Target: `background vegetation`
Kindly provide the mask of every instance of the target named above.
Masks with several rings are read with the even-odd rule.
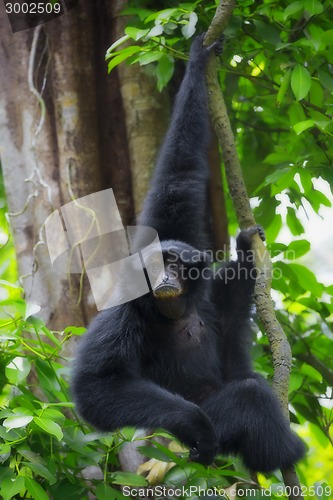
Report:
[[[226,99],[247,186],[253,205],[257,222],[264,226],[275,269],[273,284],[278,317],[288,336],[294,356],[290,387],[290,413],[294,428],[304,439],[308,447],[307,456],[297,467],[305,498],[331,499],[333,488],[333,411],[332,396],[333,374],[333,298],[332,271],[321,267],[317,256],[324,263],[333,246],[329,241],[322,250],[311,248],[312,236],[305,228],[313,232],[323,208],[331,206],[333,143],[332,107],[333,103],[333,11],[330,1],[304,0],[275,2],[270,0],[240,1],[226,32],[227,37],[219,77]],[[63,331],[52,331],[35,315],[39,308],[24,297],[17,275],[13,244],[9,234],[7,206],[1,186],[0,243],[1,314],[0,319],[0,419],[0,493],[4,500],[12,498],[56,499],[85,498],[92,493],[99,499],[123,498],[119,485],[145,486],[147,482],[144,477],[119,470],[118,452],[125,442],[136,439],[134,429],[101,437],[78,419],[73,408],[68,388],[68,345],[72,338],[82,334],[83,328],[63,325]],[[127,6],[127,26],[107,52],[107,62],[114,75],[119,65],[132,64],[132,68],[154,78],[158,90],[165,93],[178,78],[182,60],[186,60],[191,38],[208,27],[216,6],[214,1],[187,3],[138,1]],[[243,487],[257,481],[261,486],[273,488],[271,498],[281,498],[278,488],[283,484],[280,472],[256,478],[251,477],[238,460],[225,461],[220,457],[213,468],[187,462],[186,453],[175,453],[158,443],[143,450],[145,456],[176,464],[163,477],[163,484],[229,487],[236,484]],[[267,340],[259,324],[254,324],[257,339],[253,352],[255,368],[269,379],[273,376]],[[234,235],[238,226],[225,186],[223,192],[229,234]],[[328,218],[325,231],[332,234]]]

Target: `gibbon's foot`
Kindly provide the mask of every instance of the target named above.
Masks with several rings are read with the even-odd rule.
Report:
[[[257,225],[251,226],[242,231],[245,231],[251,236],[255,234],[258,234],[262,240],[263,241],[267,240],[266,239],[264,230],[261,225]]]
[[[215,54],[219,55],[223,52],[223,48],[224,36],[222,35],[219,40],[214,42],[208,46],[204,46],[203,44],[206,33],[206,31],[197,36],[193,41],[191,46],[190,57],[190,61],[205,61],[210,53],[214,50]]]
[[[215,54],[217,57],[221,55],[222,54],[224,49],[225,35],[221,35],[221,36],[219,40],[215,42],[214,51],[215,49]]]
[[[255,234],[259,234],[260,238],[264,241],[265,241],[265,234],[263,228],[259,225],[255,225],[241,230],[238,235],[236,239],[237,247],[237,251],[243,251],[243,252],[247,251],[252,250],[252,236]]]

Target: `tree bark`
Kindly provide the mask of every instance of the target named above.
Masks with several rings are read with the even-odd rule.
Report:
[[[228,220],[225,201],[224,187],[223,182],[221,167],[222,158],[219,149],[219,145],[216,134],[214,133],[208,154],[210,171],[209,194],[209,201],[211,217],[211,227],[213,242],[213,248],[216,255],[216,260],[227,260],[230,249],[230,242],[228,228]],[[224,255],[220,255],[221,250]]]
[[[0,110],[1,158],[10,216],[10,220],[13,232],[20,276],[26,293],[26,299],[41,306],[41,315],[55,328],[61,328],[75,319],[79,324],[83,318],[81,307],[68,300],[69,289],[64,279],[53,275],[42,232],[43,224],[46,218],[55,208],[63,203],[63,196],[60,184],[59,155],[55,129],[55,114],[49,85],[47,80],[42,101],[32,91],[35,85],[40,85],[44,78],[43,72],[46,68],[49,57],[44,30],[39,28],[12,34],[1,3],[0,29],[2,42],[0,56],[0,62],[2,69],[0,76],[1,97]],[[39,77],[36,77],[36,67],[41,60]],[[43,102],[46,108],[41,108],[39,102]],[[35,43],[31,54],[34,36]]]
[[[155,79],[150,76],[145,66],[129,65],[123,63],[118,68],[121,94],[123,99],[127,132],[128,136],[130,160],[133,184],[133,194],[136,216],[141,210],[143,201],[147,192],[158,149],[164,136],[170,114],[170,101],[166,91],[157,92]],[[124,0],[117,0],[112,3],[112,18],[114,22],[114,31],[115,39],[119,39],[124,33],[124,29],[129,19],[125,16],[118,16],[128,2]]]
[[[69,13],[36,28],[13,34],[1,2],[0,88],[1,109],[0,122],[1,159],[18,262],[19,271],[27,300],[41,306],[40,314],[52,329],[60,330],[69,324],[85,325],[96,310],[88,284],[83,281],[83,291],[77,276],[58,276],[52,270],[44,237],[43,225],[48,215],[69,201],[109,187],[113,188],[124,226],[133,223],[147,189],[149,177],[166,124],[169,109],[167,94],[160,95],[155,89],[155,81],[145,70],[123,65],[108,76],[104,53],[124,27],[125,19],[119,16],[120,9],[126,5],[125,1],[110,2],[81,0]]]

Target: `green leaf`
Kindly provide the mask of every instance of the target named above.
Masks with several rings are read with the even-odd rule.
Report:
[[[44,327],[45,327],[45,323],[44,322],[40,317],[31,315],[27,320],[27,322],[35,327],[35,329],[40,330]]]
[[[313,189],[306,194],[306,197],[310,202],[314,211],[318,213],[320,206],[323,205],[329,207],[331,206],[331,203],[329,199],[321,192],[313,188]]]
[[[316,381],[321,382],[322,382],[323,378],[321,374],[316,369],[309,365],[305,363],[301,366],[300,373],[301,373],[308,376],[309,377]]]
[[[125,485],[132,486],[143,486],[143,487],[147,485],[147,482],[145,478],[134,473],[128,472],[115,472],[111,474],[111,480],[113,484]]]
[[[291,16],[299,12],[304,9],[303,8],[304,4],[302,0],[298,0],[288,5],[283,14],[283,19],[286,20]]]
[[[308,309],[311,309],[321,314],[323,313],[323,309],[320,303],[316,300],[310,297],[302,297],[298,299],[297,298],[297,302],[304,306]]]
[[[50,341],[56,345],[60,350],[62,349],[62,345],[61,344],[57,338],[47,327],[43,326],[41,329],[42,331]]]
[[[295,96],[298,101],[304,98],[308,93],[311,87],[311,77],[307,69],[301,64],[297,64],[293,69],[291,79],[291,85],[293,92]]]
[[[129,26],[125,28],[125,31],[126,35],[132,39],[136,41],[137,41],[144,37],[149,33],[149,29],[139,29],[135,27],[133,27]]]
[[[270,174],[266,177],[265,182],[266,185],[270,185],[270,184],[278,182],[281,177],[283,177],[291,172],[291,168],[289,167],[285,167],[287,168],[280,168],[276,169]],[[268,155],[271,156],[275,155],[274,154],[274,152],[272,155]],[[266,160],[264,161],[267,161],[267,157]]]
[[[173,461],[173,459],[166,455],[163,451],[151,446],[139,446],[138,449],[139,452],[146,457],[153,458],[154,458],[160,461],[169,463]]]
[[[299,173],[303,189],[304,193],[305,195],[313,189],[312,177],[311,173],[307,170],[303,168],[299,169],[296,171]]]
[[[289,393],[291,393],[298,390],[302,385],[304,378],[304,376],[298,373],[291,373],[290,378],[289,389]]]
[[[294,168],[288,167],[289,168],[278,169],[270,175],[266,177],[265,182],[266,185],[270,185],[271,189],[271,195],[274,196],[279,193],[288,188],[292,185],[294,188],[294,177],[296,172]]]
[[[33,420],[33,416],[28,416],[18,415],[16,416],[8,417],[8,418],[4,420],[3,424],[6,429],[9,430],[16,428],[23,428],[27,425]]]
[[[302,403],[298,403],[297,401],[293,401],[293,405],[297,412],[301,414],[308,421],[313,423],[320,428],[321,426],[320,422],[315,411],[311,408]]]
[[[166,446],[163,445],[157,441],[154,441],[153,443],[155,448],[159,450],[167,457],[172,461],[178,464],[182,464],[184,463],[184,459],[178,456]]]
[[[328,126],[332,125],[332,120],[330,119],[326,119],[322,120],[315,120],[315,124],[320,130],[325,131],[325,130]]]
[[[52,393],[55,391],[59,391],[61,388],[52,364],[51,365],[47,362],[38,358],[35,363],[36,370],[40,384],[43,390]]]
[[[108,49],[106,53],[105,58],[107,59],[111,56],[111,52],[116,48],[126,41],[131,37],[127,35],[124,35],[124,36],[120,38],[111,45]],[[125,31],[126,33],[126,29],[127,29],[126,27]]]
[[[27,302],[26,307],[26,309],[24,319],[26,320],[31,316],[38,314],[40,312],[41,308],[39,305]]]
[[[63,438],[63,433],[60,426],[56,423],[49,419],[42,418],[38,417],[34,417],[34,423],[44,431],[49,434],[54,435],[59,441]]]
[[[64,329],[64,334],[69,335],[76,335],[80,336],[84,333],[85,333],[87,329],[85,327],[81,327],[69,326]]]
[[[22,462],[25,466],[32,470],[35,474],[47,480],[50,485],[56,484],[57,480],[57,479],[45,466],[40,463],[34,462]]]
[[[11,448],[9,444],[5,443],[6,444],[0,444],[0,463],[3,464],[9,457],[11,452]]]
[[[1,490],[1,485],[5,479],[9,479],[14,480],[16,477],[15,473],[14,473],[12,468],[5,466],[4,466],[0,468],[0,488]],[[1,499],[1,495],[0,497]]]
[[[195,12],[191,12],[189,16],[189,20],[187,24],[186,25],[182,27],[182,33],[186,40],[190,38],[194,35],[195,31],[195,28],[198,21],[198,17],[196,13]]]
[[[302,105],[298,102],[294,101],[292,105],[289,108],[288,112],[290,120],[291,125],[295,125],[294,124],[307,119],[307,117],[303,109]]]
[[[49,497],[45,491],[40,484],[38,484],[35,480],[31,478],[25,477],[25,480],[24,478],[26,488],[34,500],[49,500]]]
[[[324,105],[324,91],[322,86],[318,81],[312,80],[312,83],[309,95],[310,102],[316,106],[321,107]]]
[[[321,83],[325,88],[332,92],[333,92],[333,76],[321,69],[318,72],[318,76]]]
[[[306,267],[302,265],[294,263],[290,263],[292,264],[288,264],[289,268],[297,275],[297,279],[301,287],[306,291],[310,291],[314,296],[319,297],[321,296],[324,289],[323,285],[318,282],[313,272]]]
[[[22,444],[24,445],[18,446],[16,448],[17,452],[23,457],[30,462],[43,463],[44,459],[37,453],[28,449],[26,444]]]
[[[89,497],[85,494],[87,491],[87,487],[84,487],[81,480],[72,476],[72,478],[70,473],[67,473],[69,477],[71,477],[71,481],[67,478],[65,474],[62,474],[61,479],[59,478],[58,484],[53,487],[52,490],[56,494],[50,496],[50,500],[88,500]],[[114,500],[112,497],[110,500]]]
[[[57,420],[61,422],[65,420],[67,418],[66,417],[63,413],[58,410],[54,408],[48,408],[44,409],[45,408],[36,411],[36,415],[40,417],[53,420]]]
[[[311,120],[307,120],[299,122],[293,125],[293,129],[294,129],[297,135],[299,135],[303,132],[309,128],[313,127],[315,124],[314,120],[310,119]]]
[[[8,380],[13,384],[20,384],[24,380],[25,380],[29,373],[30,373],[31,365],[27,358],[20,357],[16,357],[5,367],[5,373]]]
[[[293,260],[298,258],[302,256],[307,253],[310,249],[311,246],[309,241],[304,239],[300,239],[302,240],[297,240],[290,243],[285,251],[285,258],[289,260]]]
[[[165,9],[161,11],[149,13],[151,14],[145,18],[145,24],[147,24],[151,22],[152,21],[156,21],[156,19],[164,20],[162,19],[166,18],[164,19],[169,19],[173,14],[177,12],[178,9],[174,8],[169,8],[171,9]]]
[[[275,242],[268,245],[268,248],[272,258],[273,258],[285,251],[288,248],[286,244]]]
[[[137,46],[132,46],[126,48],[121,51],[116,55],[111,54],[112,58],[108,65],[108,72],[110,73],[115,66],[116,68],[116,66],[130,57],[134,54],[141,51],[142,49],[141,47]]]
[[[206,473],[204,467],[200,464],[196,464],[193,462],[192,464],[188,464],[180,467],[180,466],[173,467],[171,470],[169,470],[165,477],[165,482],[168,484],[185,484],[192,475],[193,478],[193,473],[198,474],[196,466],[197,465],[199,466],[199,473],[202,477]],[[215,468],[215,472],[219,471]],[[221,498],[226,498],[225,496]],[[232,471],[227,471],[230,472]]]
[[[289,87],[291,76],[291,69],[289,68],[286,72],[281,83],[278,93],[276,101],[277,106],[279,107],[282,103],[285,97],[287,91]]]
[[[264,211],[257,215],[257,219],[260,224],[265,228],[265,230],[267,241],[271,243],[275,241],[281,229],[282,225],[282,218],[280,214],[275,214],[275,204],[273,201],[273,211],[269,206],[266,210],[267,204],[263,204]]]
[[[4,286],[5,286],[18,290],[22,292],[24,292],[24,289],[18,285],[10,282],[6,280],[0,279],[0,284]]]
[[[26,305],[23,299],[8,299],[0,301],[0,307],[8,306],[12,306],[17,312],[20,316],[24,317],[25,312],[26,308]]]
[[[317,201],[322,205],[329,207],[331,207],[331,202],[326,196],[324,193],[315,189],[313,189],[312,194],[312,196],[315,196]]]
[[[14,497],[20,493],[24,488],[25,483],[24,480],[23,476],[18,476],[14,479],[16,480],[6,479],[4,480],[1,485],[1,491],[3,498],[3,500],[8,500]]]
[[[159,51],[153,51],[142,54],[136,57],[135,62],[139,62],[139,63],[141,66],[149,64],[158,60],[162,58],[163,54],[163,52]]]
[[[290,153],[286,151],[287,152],[275,152],[270,154],[265,158],[264,162],[270,165],[277,165],[281,164],[290,163]],[[285,169],[283,170],[289,170],[289,168]]]
[[[178,25],[176,23],[172,22],[167,22],[167,23],[163,25],[164,31],[165,34],[169,35],[173,35],[175,30],[177,29]]]
[[[266,22],[264,22],[257,20],[253,20],[254,23],[256,27],[256,31],[261,38],[266,42],[271,43],[275,47],[279,44],[281,43],[280,35],[280,31],[273,25]]]
[[[7,430],[2,426],[0,424],[0,436],[6,441],[10,442],[11,441],[15,441],[23,439],[21,438],[26,438],[26,432],[24,429],[18,428],[11,430]]]
[[[156,74],[158,81],[158,90],[160,91],[165,87],[172,77],[174,70],[174,60],[169,57],[170,56],[164,55],[163,55],[158,62],[156,69]]]
[[[159,36],[163,33],[164,29],[162,24],[157,24],[159,25],[156,25],[148,32],[147,37],[152,38],[158,36]]]
[[[98,500],[110,500],[114,498],[115,498],[115,490],[109,486],[105,483],[100,483],[96,488],[95,493],[97,497]]]
[[[287,211],[287,215],[286,218],[287,224],[291,232],[294,236],[297,236],[304,233],[304,228],[303,226],[296,215],[294,208],[288,207]]]
[[[324,41],[322,42],[329,46],[333,45],[333,29],[331,29],[323,32],[321,36],[321,40]]]
[[[305,11],[309,13],[310,15],[310,17],[321,13],[322,11],[323,13],[323,6],[319,0],[305,0],[304,3],[304,5]]]

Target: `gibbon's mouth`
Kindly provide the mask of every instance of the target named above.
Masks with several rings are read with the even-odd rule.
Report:
[[[160,284],[153,292],[154,296],[158,299],[162,299],[160,300],[179,297],[182,293],[183,292],[181,288],[176,286],[177,285],[169,284]]]

